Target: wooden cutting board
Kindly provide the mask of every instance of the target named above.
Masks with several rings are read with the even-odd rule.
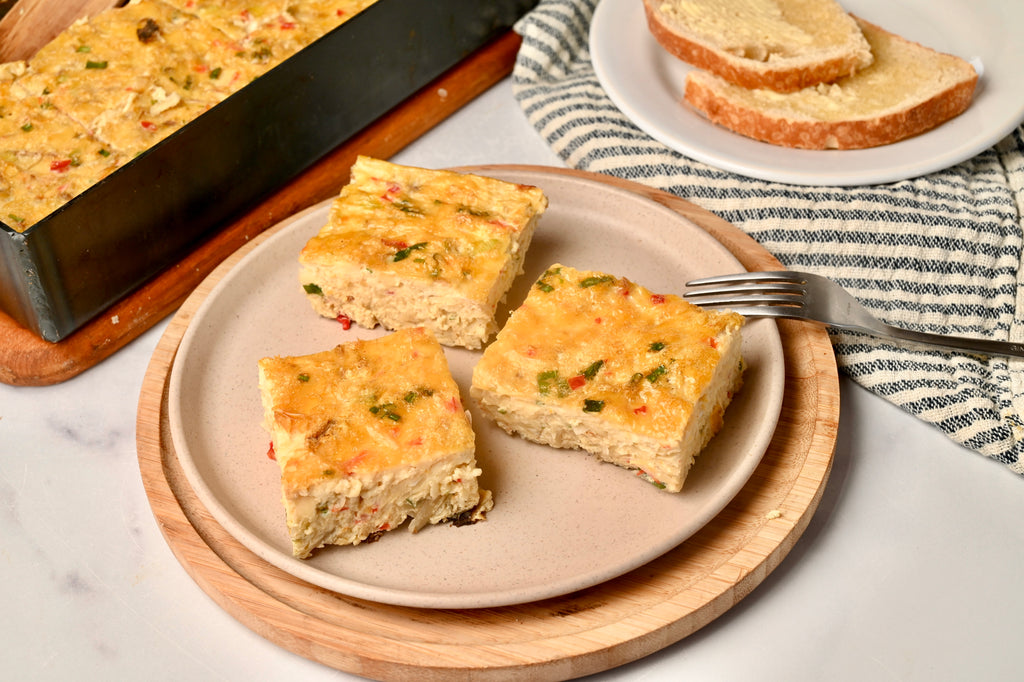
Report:
[[[137,447],[141,476],[154,514],[171,550],[199,586],[232,616],[271,642],[306,658],[343,671],[375,679],[456,680],[562,680],[592,674],[631,662],[679,641],[722,615],[759,585],[786,556],[806,528],[820,500],[831,468],[838,426],[839,396],[837,365],[825,329],[809,323],[778,321],[787,370],[781,416],[764,458],[737,497],[702,530],[674,550],[620,578],[571,594],[526,605],[474,610],[430,610],[378,604],[337,594],[300,581],[251,553],[220,526],[198,500],[181,469],[168,429],[167,384],[176,349],[193,315],[217,282],[247,253],[266,238],[289,225],[285,221],[228,258],[192,294],[170,322],[153,355],[144,380],[137,416]],[[744,232],[702,209],[672,195],[618,179],[570,170],[544,169],[606,182],[654,199],[692,220],[729,248],[749,270],[780,269],[781,264]],[[488,167],[473,167],[474,172],[487,173]]]
[[[60,383],[98,364],[178,308],[191,291],[219,262],[267,228],[305,208],[336,194],[348,180],[348,171],[358,153],[385,159],[395,154],[510,73],[521,41],[518,35],[511,31],[476,52],[335,150],[324,159],[197,248],[190,255],[114,305],[90,323],[59,343],[47,342],[0,311],[0,382],[15,385],[47,385]]]

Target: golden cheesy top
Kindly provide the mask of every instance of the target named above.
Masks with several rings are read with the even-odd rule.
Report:
[[[474,369],[473,387],[503,395],[597,415],[633,431],[656,437],[678,436],[710,380],[720,358],[719,343],[744,323],[739,314],[703,310],[677,296],[654,293],[627,279],[595,271],[579,271],[556,263],[541,276]]]
[[[372,272],[387,272],[399,277],[446,283],[473,300],[487,300],[494,283],[520,247],[519,236],[530,222],[545,210],[548,203],[541,189],[465,173],[409,167],[360,156],[352,167],[351,180],[332,204],[327,225],[304,247],[299,262],[326,268],[345,264]]]
[[[273,435],[274,455],[280,465],[284,489],[299,492],[322,479],[383,472],[411,464],[443,458],[473,448],[474,436],[441,346],[430,332],[420,328],[399,331],[377,339],[343,344],[331,350],[304,356],[265,358],[259,361],[260,381],[269,429]]]
[[[0,159],[0,218],[14,230],[24,230],[131,158],[140,154],[282,61],[371,4],[373,0],[266,0],[259,2],[196,0],[136,0],[75,22],[26,62],[0,66],[0,81],[8,86],[0,94],[0,115],[19,107],[61,113],[59,131],[56,117],[49,117],[50,147],[38,153],[58,160],[51,172],[25,174],[23,182],[11,182],[23,173],[27,157],[17,150],[37,141],[4,139],[5,153]],[[41,129],[25,119],[18,125],[24,132]]]
[[[58,110],[9,96],[10,83],[0,83],[0,212],[0,219],[17,231],[40,220],[115,170],[127,160],[73,124]]]
[[[184,11],[194,14],[229,37],[248,55],[270,65],[278,63],[303,47],[329,32],[372,4],[375,0],[162,0]]]
[[[119,151],[134,155],[145,150],[247,84],[271,67],[269,57],[234,40],[195,15],[156,0],[141,0],[75,23],[43,48],[29,62],[30,70],[17,84],[28,95],[35,96],[65,112],[94,135]]]

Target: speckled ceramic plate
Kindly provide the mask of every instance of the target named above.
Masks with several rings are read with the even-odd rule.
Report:
[[[297,252],[325,221],[326,203],[295,218],[290,225],[252,251],[213,290],[189,325],[174,361],[167,400],[173,443],[185,474],[200,500],[227,531],[258,556],[299,578],[335,592],[384,603],[433,608],[469,608],[502,606],[554,597],[603,582],[638,567],[683,542],[716,515],[742,487],[764,454],[776,426],[784,388],[784,358],[776,326],[766,319],[748,323],[743,347],[748,366],[744,387],[729,408],[725,426],[697,460],[681,493],[665,493],[626,470],[600,463],[586,453],[546,448],[508,435],[488,422],[467,397],[471,373],[480,351],[445,349],[453,374],[472,413],[482,485],[494,492],[495,506],[485,522],[465,527],[431,526],[414,535],[401,528],[368,545],[323,548],[306,561],[293,559],[281,507],[277,464],[267,458],[269,436],[263,429],[256,363],[263,356],[313,353],[352,339],[376,337],[386,332],[353,327],[349,330],[312,312],[297,281]],[[550,200],[527,256],[526,273],[517,280],[508,298],[511,308],[523,300],[532,282],[553,262],[618,274],[664,294],[680,290],[687,278],[742,269],[734,257],[703,230],[671,210],[638,195],[594,181],[531,170],[489,170],[492,176],[543,187]]]
[[[892,182],[944,169],[970,158],[1001,140],[1024,121],[1024,42],[1017,35],[1024,18],[1024,3],[1001,0],[901,0],[842,0],[843,8],[888,30],[937,50],[954,54],[972,62],[982,75],[971,107],[960,116],[924,134],[889,145],[863,150],[804,150],[784,148],[746,138],[711,123],[683,102],[686,73],[692,68],[663,50],[649,33],[641,0],[603,0],[598,6],[591,25],[590,48],[596,75],[612,101],[641,129],[674,150],[712,166],[754,178],[804,185],[849,186]]]

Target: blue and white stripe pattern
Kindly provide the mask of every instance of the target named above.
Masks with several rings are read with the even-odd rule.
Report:
[[[540,135],[569,166],[637,181],[672,193],[706,208],[747,232],[788,267],[825,275],[842,284],[884,321],[921,330],[1024,341],[1024,288],[1021,281],[1022,207],[1024,200],[1024,140],[1021,128],[979,156],[947,170],[882,186],[848,187],[800,187],[742,177],[687,158],[647,136],[617,109],[599,85],[589,58],[588,29],[598,0],[544,0],[515,27],[523,39],[513,75],[515,97]],[[836,334],[833,339],[840,369],[863,386],[946,432],[953,440],[1024,473],[1024,360],[980,357],[898,347],[856,334]]]

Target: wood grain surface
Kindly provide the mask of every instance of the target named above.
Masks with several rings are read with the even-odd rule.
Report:
[[[173,312],[219,262],[267,228],[293,214],[337,193],[348,180],[348,171],[358,153],[388,159],[511,72],[520,42],[519,36],[510,31],[473,54],[342,145],[297,178],[199,246],[190,255],[114,305],[78,331],[58,343],[47,342],[0,311],[0,381],[12,385],[46,385],[60,383],[96,365]]]
[[[716,619],[756,588],[789,553],[816,511],[830,472],[838,427],[839,397],[837,366],[826,331],[810,323],[778,321],[787,368],[781,417],[766,454],[745,487],[716,518],[686,542],[656,560],[617,579],[572,594],[525,605],[474,610],[430,610],[384,605],[347,597],[305,583],[256,557],[226,532],[199,502],[181,470],[170,438],[167,414],[167,381],[179,343],[193,315],[215,283],[264,238],[290,224],[288,220],[229,257],[193,293],[170,322],[153,355],[145,377],[137,415],[137,449],[142,478],[153,513],[173,553],[196,583],[232,616],[274,644],[324,665],[373,679],[456,680],[559,680],[584,676],[623,665],[671,645]],[[728,247],[749,270],[780,269],[780,263],[742,231],[682,199],[623,180],[563,169],[543,169],[604,181],[652,198],[692,220]],[[491,169],[521,169],[525,166],[484,166],[470,169],[485,174]]]
[[[57,2],[50,0],[16,0],[0,21],[0,62],[6,62],[27,59],[76,20],[80,18],[94,16],[107,9],[124,4],[125,0],[61,0]]]

